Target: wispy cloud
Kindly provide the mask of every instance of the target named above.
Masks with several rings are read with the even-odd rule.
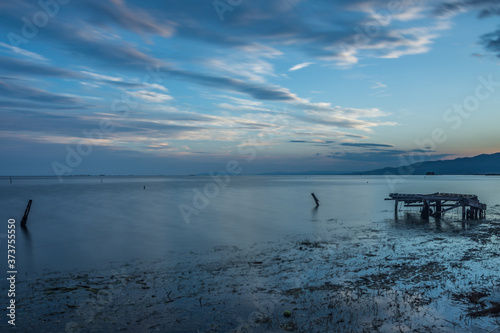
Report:
[[[13,76],[43,76],[65,78],[80,78],[85,77],[77,72],[75,72],[54,66],[49,65],[45,63],[35,62],[30,60],[11,58],[13,57],[6,57],[0,56],[0,70],[4,73]]]
[[[387,97],[391,95],[388,92],[388,88],[386,84],[379,82],[374,82],[370,87],[370,89],[374,90],[374,93],[371,95],[378,97]]]
[[[471,11],[477,12],[478,18],[482,19],[494,16],[500,16],[500,3],[496,0],[462,0],[458,1],[443,1],[436,4],[433,13],[439,17],[452,17],[460,13]],[[497,57],[500,57],[500,48],[499,44],[500,34],[500,30],[496,30],[482,35],[479,42],[484,46],[487,51],[495,53]]]
[[[64,105],[72,105],[81,104],[82,100],[78,98],[65,96],[66,95],[53,93],[40,89],[34,88],[24,85],[19,85],[12,83],[8,83],[0,80],[0,96],[16,99],[20,99],[24,101],[28,101],[42,103],[46,103]]]
[[[381,147],[394,147],[393,145],[387,144],[368,143],[357,143],[346,142],[339,144],[343,146],[358,147],[364,148]]]
[[[483,18],[495,15],[500,15],[500,3],[496,0],[453,0],[449,1],[444,1],[438,2],[435,6],[434,13],[439,16],[446,16],[446,17],[470,10],[478,11],[478,17]]]
[[[373,89],[380,89],[387,88],[387,85],[384,84],[380,82],[374,82],[370,88]]]
[[[0,46],[10,51],[12,55],[18,55],[18,54],[30,59],[40,61],[47,61],[48,59],[41,55],[31,51],[15,46],[0,42]]]
[[[86,71],[82,71],[80,72],[91,77],[98,80],[116,82],[123,82],[124,80],[123,78],[110,76],[108,75],[99,74]]]
[[[130,31],[141,34],[152,34],[167,37],[172,36],[175,30],[175,23],[167,21],[158,21],[148,12],[139,6],[135,6],[128,4],[123,0],[117,0],[104,2],[95,0],[90,0],[83,3],[77,3],[76,6],[80,9],[88,13],[90,21],[104,27],[108,27],[113,24]]]
[[[331,126],[335,128],[344,128],[357,129],[368,132],[371,132],[373,127],[382,126],[393,126],[397,124],[394,122],[385,122],[369,121],[362,119],[367,117],[372,118],[380,111],[376,109],[375,114],[371,114],[371,110],[356,109],[344,108],[346,109],[337,108],[336,112],[326,111],[304,111],[305,115],[297,115],[296,118],[301,121],[312,123],[323,126]]]
[[[379,56],[382,58],[399,58],[406,55],[412,55],[425,53],[429,51],[434,40],[439,37],[438,32],[449,29],[451,25],[446,22],[439,22],[438,24],[428,27],[424,27],[393,30],[387,35],[394,38],[394,41],[387,41],[374,45],[372,49],[377,49],[383,53]]]
[[[303,62],[305,63],[301,63],[294,66],[288,69],[290,71],[294,71],[305,68],[315,63],[311,62]]]
[[[259,44],[250,44],[240,47],[236,47],[231,54],[224,54],[224,56],[220,58],[213,58],[209,59],[205,62],[206,66],[220,73],[227,73],[234,77],[242,77],[251,81],[262,83],[265,82],[267,77],[272,76],[276,76],[273,64],[269,62],[269,59],[273,59],[279,57],[283,54],[282,52],[273,48]]]
[[[243,111],[247,112],[256,111],[271,112],[271,110],[266,108],[249,105],[238,105],[226,103],[220,103],[216,106],[220,108],[233,111]]]
[[[173,97],[169,95],[155,92],[146,90],[139,90],[137,91],[129,92],[130,95],[145,102],[152,103],[164,103],[173,99]]]

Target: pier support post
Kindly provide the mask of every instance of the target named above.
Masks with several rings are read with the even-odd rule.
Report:
[[[436,211],[434,216],[436,216],[434,217],[440,219],[442,214],[441,212],[442,206],[441,200],[436,200],[436,205],[435,207]]]
[[[466,209],[465,204],[462,204],[462,219],[464,220],[466,216]]]
[[[428,220],[429,216],[429,204],[428,200],[424,200],[421,214],[422,219],[427,220]]]

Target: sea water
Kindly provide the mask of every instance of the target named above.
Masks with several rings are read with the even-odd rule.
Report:
[[[384,200],[391,192],[408,193],[428,193],[439,192],[476,194],[482,202],[488,205],[487,220],[500,219],[500,177],[488,176],[408,176],[393,178],[381,176],[223,176],[217,177],[206,176],[138,177],[66,177],[62,181],[52,177],[36,177],[14,178],[12,183],[5,177],[0,180],[0,245],[7,248],[7,223],[9,219],[16,219],[16,268],[21,274],[32,275],[58,271],[100,269],[114,263],[125,263],[137,260],[163,259],[167,254],[208,251],[216,247],[235,247],[242,249],[252,245],[279,241],[291,236],[304,237],[337,237],[374,224],[388,226],[409,225],[394,219],[394,202]],[[459,215],[449,211],[444,218],[446,228],[463,228]],[[20,228],[20,222],[29,199],[33,200],[26,228]],[[317,196],[320,206],[316,207],[311,192]],[[390,232],[391,228],[383,228],[384,232]]]

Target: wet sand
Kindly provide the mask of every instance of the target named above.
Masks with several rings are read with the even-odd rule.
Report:
[[[36,278],[19,276],[18,286],[16,332],[331,332],[500,332],[500,222],[480,221],[463,223],[459,221],[424,222],[410,215],[398,221],[390,220],[372,223],[367,226],[348,226],[334,219],[327,221],[327,231],[313,237],[296,235],[274,242],[253,245],[249,248],[220,247],[204,253],[171,253],[163,259],[151,262],[145,259],[127,263],[111,263],[107,270],[76,272],[52,272]]]

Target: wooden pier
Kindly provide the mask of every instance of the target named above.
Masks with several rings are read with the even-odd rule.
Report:
[[[462,209],[462,219],[472,219],[485,218],[486,214],[486,204],[481,203],[478,199],[476,195],[444,193],[422,194],[408,194],[392,193],[385,200],[395,200],[395,213],[397,218],[397,214],[399,202],[404,202],[404,207],[421,207],[421,217],[424,219],[428,219],[430,215],[436,218],[441,218],[445,212],[461,207]]]

